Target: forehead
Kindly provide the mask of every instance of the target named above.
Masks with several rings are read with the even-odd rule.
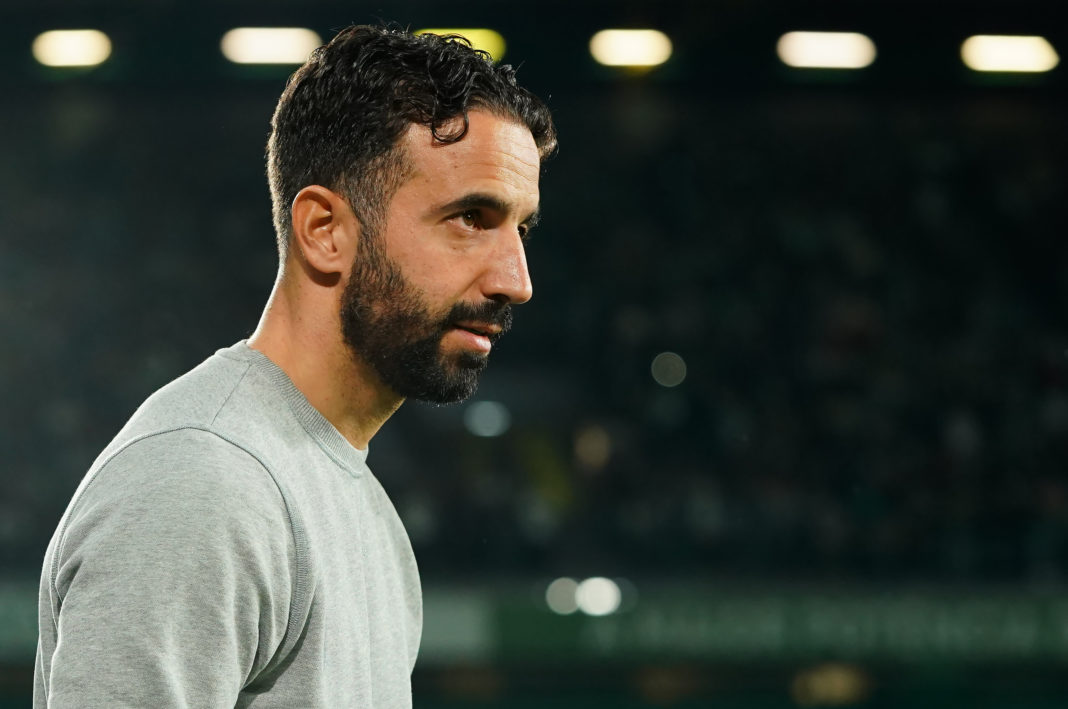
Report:
[[[412,124],[403,139],[413,171],[408,186],[447,192],[489,191],[532,211],[537,206],[540,157],[531,132],[520,123],[480,110],[471,110],[469,114],[468,131],[462,139],[453,143],[443,143],[434,139],[429,127]]]

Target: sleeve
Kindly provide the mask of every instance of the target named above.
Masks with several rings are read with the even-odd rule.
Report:
[[[286,630],[295,574],[293,535],[285,504],[270,474],[247,452],[204,430],[184,430],[151,436],[132,444],[104,465],[73,503],[65,528],[59,535],[52,567],[56,642],[48,673],[47,706],[51,708],[187,707],[209,709],[235,706],[240,690],[268,664],[280,646]]]

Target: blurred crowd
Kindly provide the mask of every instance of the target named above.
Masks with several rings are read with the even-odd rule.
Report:
[[[862,94],[840,87],[693,96],[689,87],[639,81],[552,96],[562,148],[543,176],[543,223],[528,248],[536,295],[498,348],[475,401],[497,401],[508,415],[497,436],[476,436],[465,424],[466,405],[438,408],[409,403],[371,444],[370,462],[405,519],[425,580],[553,574],[835,580],[1057,582],[1068,572],[1068,482],[1059,456],[1068,451],[1068,351],[1065,225],[1065,104],[1027,93]],[[279,86],[171,92],[41,87],[0,114],[0,187],[7,198],[0,214],[0,269],[2,493],[0,497],[0,570],[35,575],[49,537],[84,470],[145,396],[213,352],[250,334],[274,277],[275,256],[262,158],[269,114]],[[652,376],[652,361],[666,351],[685,364],[667,387]]]

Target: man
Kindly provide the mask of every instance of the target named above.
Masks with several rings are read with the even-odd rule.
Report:
[[[532,297],[522,241],[537,218],[540,163],[555,147],[555,131],[545,105],[516,85],[511,67],[498,67],[459,41],[370,27],[348,27],[292,76],[274,114],[267,165],[280,255],[279,278],[253,337],[223,350],[149,398],[95,462],[69,505],[46,554],[40,593],[40,630],[35,683],[35,707],[410,707],[410,678],[421,633],[421,596],[414,557],[396,512],[364,463],[369,440],[407,396],[447,403],[470,396],[495,341],[511,325],[510,307]]]

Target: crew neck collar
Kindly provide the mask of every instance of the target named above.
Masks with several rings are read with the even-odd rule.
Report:
[[[303,428],[315,439],[328,455],[355,475],[362,475],[366,470],[367,449],[356,448],[313,406],[282,369],[263,353],[248,346],[247,340],[242,340],[229,348],[220,350],[218,354],[247,362],[255,372],[269,381],[274,391],[284,399]]]

